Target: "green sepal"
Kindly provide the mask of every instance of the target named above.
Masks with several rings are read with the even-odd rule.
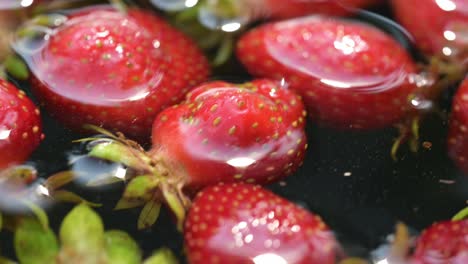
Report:
[[[69,261],[72,259],[80,260],[80,263],[94,264],[95,263],[102,263],[105,255],[104,252],[105,243],[104,236],[104,228],[102,220],[97,213],[93,211],[90,207],[84,204],[80,204],[67,214],[61,225],[59,234],[62,245],[62,249],[58,258],[65,263],[74,263]]]
[[[137,243],[126,233],[122,231],[112,230],[108,231],[104,234],[105,240],[105,248],[106,250],[108,263],[117,264],[140,264],[142,260],[142,254]]]
[[[142,166],[142,162],[146,162],[149,158],[143,154],[135,150],[133,150],[129,147],[120,143],[116,142],[108,142],[104,143],[98,144],[92,148],[88,155],[92,157],[106,160],[118,163],[121,163],[129,167],[137,169]]]
[[[177,225],[178,230],[181,231],[183,230],[183,223],[185,219],[186,213],[186,209],[183,202],[175,191],[169,190],[169,188],[162,188],[162,192],[165,200],[167,204],[176,217]]]
[[[44,228],[40,222],[32,218],[22,218],[14,234],[14,243],[15,251],[20,263],[31,264],[55,263],[55,260],[59,250],[58,242],[56,237],[52,230],[48,228]]]
[[[155,252],[147,259],[142,263],[145,264],[177,264],[179,263],[177,259],[170,249],[166,248],[161,248]]]
[[[13,55],[10,55],[5,58],[4,63],[5,70],[15,78],[19,80],[27,80],[29,77],[29,72],[28,68],[24,62],[23,60],[18,57]]]
[[[152,226],[157,220],[159,216],[161,207],[161,203],[158,202],[153,200],[150,200],[150,201],[146,203],[141,212],[138,219],[137,226],[139,230],[145,229]]]
[[[87,205],[91,207],[98,207],[102,206],[102,204],[90,202],[78,195],[72,192],[63,190],[54,191],[52,196],[54,200],[62,202],[73,203],[78,204],[82,203]]]
[[[145,201],[141,200],[130,200],[123,198],[122,197],[117,203],[114,209],[115,210],[121,210],[134,208],[142,206],[145,204]]]
[[[138,176],[131,180],[126,187],[123,196],[123,198],[130,200],[135,199],[141,199],[146,201],[150,199],[153,194],[154,189],[158,186],[159,182],[157,179],[148,175],[144,175],[142,176]]]
[[[468,207],[467,207],[463,209],[457,213],[452,217],[452,221],[457,221],[461,220],[468,219]]]
[[[56,190],[65,185],[73,181],[76,177],[76,173],[72,171],[64,171],[51,175],[53,176],[48,177],[45,183],[45,186],[50,190]]]

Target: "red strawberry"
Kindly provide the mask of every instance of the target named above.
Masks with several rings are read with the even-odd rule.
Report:
[[[390,0],[392,6],[397,20],[414,36],[416,43],[420,49],[429,54],[443,55],[448,56],[461,56],[462,61],[467,59],[467,53],[468,41],[467,37],[468,31],[468,2],[465,0],[449,0],[445,1],[433,0]]]
[[[417,241],[417,245],[411,263],[418,264],[464,264],[468,263],[468,220],[460,220],[458,221],[445,221],[436,223],[424,231]]]
[[[239,85],[218,81],[202,85],[191,92],[183,103],[163,111],[154,122],[152,138],[153,146],[150,154],[157,160],[163,159],[171,174],[182,176],[189,188],[198,188],[220,182],[241,181],[261,183],[262,184],[276,180],[292,173],[302,164],[307,142],[304,130],[304,121],[305,113],[299,97],[275,82],[264,80],[257,80],[250,83]]]
[[[448,139],[448,144],[449,154],[464,173],[468,174],[468,77],[462,83],[454,98],[453,103],[452,114],[450,122],[450,127]]]
[[[359,130],[380,128],[388,126],[401,119],[408,110],[408,98],[417,86],[411,82],[416,67],[408,53],[392,38],[376,28],[362,23],[321,16],[309,17],[267,24],[254,29],[243,36],[238,43],[237,50],[238,57],[250,73],[256,76],[280,79],[284,78],[290,87],[301,94],[311,117],[327,125],[339,128]]]
[[[337,244],[331,231],[319,217],[261,187],[247,184],[227,184],[211,186],[199,192],[193,203],[186,220],[184,236],[188,259],[191,264],[205,263],[209,264],[218,263],[277,263],[300,264],[334,264]]]
[[[183,34],[177,31],[161,19],[143,11],[131,8],[127,15],[111,9],[91,9],[71,15],[68,20],[50,33],[43,47],[26,58],[34,75],[32,82],[33,90],[42,103],[53,116],[73,129],[80,130],[84,124],[89,123],[120,131],[137,138],[148,138],[154,118],[161,110],[179,101],[189,89],[207,78],[209,71],[207,61],[195,44]]]
[[[21,163],[27,159],[32,152],[39,144],[43,137],[39,110],[35,106],[31,100],[26,96],[24,92],[18,89],[11,84],[4,80],[0,79],[0,154],[0,170],[12,165]]]

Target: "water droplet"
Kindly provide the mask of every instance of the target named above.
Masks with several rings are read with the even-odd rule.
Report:
[[[194,7],[198,2],[198,0],[151,0],[151,3],[158,8],[163,10],[166,11],[180,11],[189,8]]]

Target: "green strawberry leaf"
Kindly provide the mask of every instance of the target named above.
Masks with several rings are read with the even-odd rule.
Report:
[[[80,204],[73,209],[64,219],[60,228],[60,239],[62,243],[62,250],[58,259],[65,261],[64,263],[71,263],[69,259],[75,259],[81,263],[93,264],[101,262],[103,258],[104,244],[104,228],[102,220],[99,215],[95,212],[86,204]]]
[[[150,200],[150,201],[146,203],[141,212],[139,216],[137,225],[138,229],[145,229],[153,225],[157,220],[159,216],[161,205],[162,204],[158,202],[153,200]]]
[[[139,176],[131,180],[128,184],[123,195],[123,197],[130,200],[131,199],[137,199],[148,200],[150,199],[152,195],[152,191],[156,188],[159,182],[153,178],[147,175],[142,175],[144,176]]]
[[[155,252],[147,259],[142,263],[145,264],[177,264],[179,263],[177,259],[172,252],[172,251],[166,248],[161,248]]]
[[[33,213],[36,217],[37,219],[44,229],[48,229],[49,227],[49,221],[46,213],[42,208],[31,202],[25,201],[24,202],[24,203]]]
[[[52,230],[43,226],[38,220],[31,218],[23,218],[19,224],[14,234],[14,245],[16,254],[21,264],[22,263],[33,264],[54,263],[59,250],[57,239]]]
[[[137,243],[126,233],[121,231],[115,230],[108,231],[104,234],[105,242],[105,247],[107,254],[108,263],[117,264],[140,264],[142,259],[142,254],[139,248]]]

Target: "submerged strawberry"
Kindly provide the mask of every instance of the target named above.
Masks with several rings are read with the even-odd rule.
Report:
[[[319,216],[313,214],[259,186],[244,184],[227,184],[211,186],[201,191],[195,199],[189,212],[185,226],[184,236],[188,259],[191,264],[206,263],[277,263],[300,264],[335,264],[337,244],[332,233]]]
[[[462,83],[453,100],[452,114],[450,122],[450,126],[448,140],[448,146],[449,154],[462,171],[466,174],[468,174],[468,77]]]
[[[463,264],[468,263],[468,220],[459,220],[457,221],[444,221],[436,223],[424,231],[417,241],[416,248],[410,263],[415,264]]]
[[[301,94],[311,117],[318,120],[322,123],[333,127],[358,130],[384,128],[400,120],[409,109],[408,99],[417,87],[411,82],[416,67],[410,56],[395,40],[375,27],[357,22],[322,16],[309,17],[267,24],[254,29],[243,36],[238,43],[237,50],[238,57],[250,73],[256,76],[283,79],[288,83],[290,88]]]
[[[197,188],[220,182],[241,181],[263,183],[271,182],[290,174],[302,163],[307,143],[304,130],[304,121],[305,113],[299,97],[275,82],[264,80],[257,80],[250,83],[239,85],[222,82],[214,82],[202,85],[191,92],[183,103],[162,112],[154,122],[152,138],[153,146],[151,153],[156,160],[162,159],[172,174],[183,175],[188,186]]]
[[[233,84],[217,81],[204,84],[191,91],[182,103],[166,109],[160,113],[154,122],[152,136],[152,149],[146,152],[140,147],[124,139],[110,135],[115,140],[99,140],[91,144],[90,156],[123,163],[134,170],[139,176],[131,179],[117,208],[125,208],[139,206],[142,200],[147,203],[142,212],[143,219],[138,224],[143,229],[156,221],[154,208],[159,208],[161,202],[165,201],[177,217],[180,227],[190,203],[184,191],[193,192],[209,185],[225,182],[252,182],[263,184],[278,180],[293,173],[303,162],[307,142],[304,125],[305,111],[299,96],[274,81],[266,80],[256,80],[246,84]]]
[[[26,96],[24,92],[18,89],[11,84],[4,80],[0,79],[0,166],[0,170],[12,165],[24,162],[40,143],[44,136],[42,133],[42,128],[39,111],[30,99]]]
[[[32,80],[33,91],[47,110],[56,118],[69,127],[81,131],[83,124],[89,123],[124,132],[128,135],[140,139],[147,139],[150,133],[152,123],[158,112],[182,99],[185,93],[191,88],[207,78],[209,71],[207,61],[193,42],[161,19],[142,10],[132,9],[125,14],[112,9],[99,8],[73,14],[66,21],[56,28],[46,30],[45,41],[37,50],[25,50],[16,48],[27,60],[34,76]]]
[[[466,0],[452,0],[448,1],[428,0],[392,0],[391,2],[396,19],[411,33],[415,40],[417,46],[423,51],[431,55],[439,55],[451,57],[457,57],[466,63],[468,58],[468,40],[467,36],[468,32],[468,4]]]

